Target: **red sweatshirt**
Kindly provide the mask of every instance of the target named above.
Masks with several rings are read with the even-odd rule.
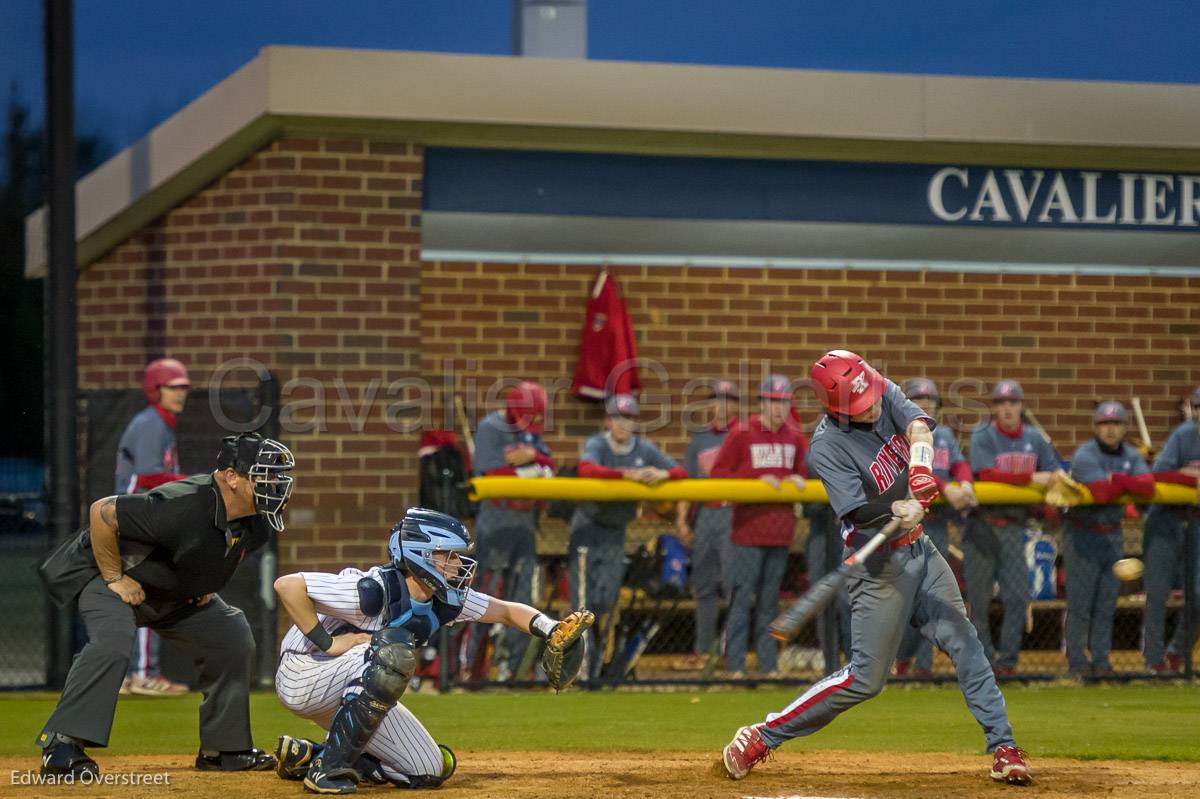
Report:
[[[776,431],[770,431],[764,426],[760,416],[751,416],[745,425],[737,425],[727,435],[712,466],[711,477],[719,478],[756,479],[766,475],[772,475],[782,480],[791,475],[807,476],[804,462],[808,447],[807,439],[799,429],[786,424]],[[790,546],[794,538],[795,519],[793,502],[776,504],[734,504],[731,541],[742,546]]]

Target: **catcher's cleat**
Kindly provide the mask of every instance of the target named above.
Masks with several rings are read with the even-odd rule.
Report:
[[[996,748],[992,767],[990,775],[993,780],[1015,785],[1028,785],[1032,783],[1032,774],[1026,759],[1026,752],[1015,746],[1002,745]]]
[[[279,737],[275,751],[276,762],[275,773],[283,780],[302,780],[307,773],[310,764],[319,750],[318,744],[311,740],[300,738],[293,738],[285,734]]]
[[[357,792],[358,774],[353,768],[339,768],[327,771],[319,756],[309,768],[303,782],[304,788],[309,791],[320,794],[351,794]]]
[[[893,671],[895,677],[905,677],[909,675],[912,669],[912,659],[898,659],[894,661]]]
[[[747,776],[754,766],[770,757],[772,750],[760,736],[761,724],[742,726],[736,733],[732,741],[722,751],[722,761],[726,774],[730,779],[739,780]]]
[[[70,777],[78,780],[86,775],[94,779],[99,777],[99,769],[97,763],[87,755],[83,748],[72,740],[65,740],[59,735],[57,742],[43,749],[40,775],[46,777]]]
[[[202,751],[197,756],[195,763],[196,768],[200,770],[233,772],[240,771],[265,771],[274,769],[276,765],[276,759],[272,754],[255,748],[249,750],[237,752],[222,752],[214,754],[207,754]]]

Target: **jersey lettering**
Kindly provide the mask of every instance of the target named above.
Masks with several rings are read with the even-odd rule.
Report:
[[[878,492],[882,494],[893,484],[898,476],[907,468],[909,461],[909,452],[906,439],[896,433],[879,450],[874,461],[870,464],[869,471],[875,481]]]
[[[950,452],[948,448],[940,447],[935,449],[934,453],[933,468],[936,471],[948,471],[950,466]]]
[[[1021,474],[1035,472],[1038,459],[1036,453],[1024,452],[997,453],[995,460],[995,468],[1003,472]]]
[[[755,443],[750,445],[751,463],[753,469],[783,468],[788,469],[794,468],[796,446],[792,444],[770,443]]]

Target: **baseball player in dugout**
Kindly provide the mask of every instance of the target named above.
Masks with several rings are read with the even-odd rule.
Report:
[[[491,499],[480,503],[476,527],[481,590],[497,597],[523,603],[532,602],[534,578],[537,567],[536,540],[539,503],[531,500]],[[514,476],[526,478],[550,477],[554,476],[554,463],[543,437],[547,400],[546,391],[538,383],[526,381],[516,385],[507,393],[505,410],[491,413],[481,421],[475,435],[475,469],[477,474]],[[517,671],[525,648],[521,631],[511,630],[504,637],[503,648],[505,656],[497,665],[497,680],[506,681]],[[487,627],[481,626],[473,630],[468,661],[473,661],[476,648],[482,644]]]
[[[678,503],[676,525],[680,541],[691,550],[691,581],[696,604],[695,613],[695,636],[693,650],[678,666],[685,670],[703,668],[708,656],[716,654],[718,645],[718,617],[724,564],[728,559],[732,513],[732,505],[724,500],[711,502]],[[716,456],[736,417],[739,394],[736,383],[729,380],[713,380],[707,401],[708,427],[694,433],[685,454],[684,465],[691,479],[711,478]]]
[[[954,430],[942,423],[933,430],[934,463],[932,473],[939,490],[947,504],[928,507],[923,522],[925,534],[945,558],[949,551],[949,523],[952,518],[961,523],[962,513],[979,505],[973,490],[971,470],[958,443]],[[896,676],[932,677],[932,645],[910,624],[902,641],[895,666]],[[936,420],[942,403],[936,384],[927,378],[916,378],[904,383],[904,394],[931,418]]]
[[[278,442],[249,433],[223,438],[215,470],[158,486],[146,493],[109,497],[91,504],[90,524],[52,553],[38,569],[53,601],[62,608],[75,604],[87,628],[88,644],[75,656],[58,704],[41,732],[42,775],[99,775],[98,766],[83,748],[107,746],[121,683],[127,669],[137,626],[149,626],[193,655],[203,699],[199,707],[200,751],[194,764],[201,770],[241,771],[270,769],[276,763],[271,755],[252,746],[248,695],[255,646],[245,615],[217,597],[247,553],[255,551],[284,529],[283,514],[293,487],[291,451]]]
[[[114,494],[119,495],[145,492],[158,486],[185,477],[180,472],[175,432],[178,414],[182,412],[190,389],[190,381],[185,365],[176,359],[164,358],[153,361],[146,367],[143,378],[143,389],[148,405],[131,419],[118,443]],[[176,696],[188,692],[187,686],[170,680],[160,673],[161,638],[149,627],[138,627],[129,669],[119,693],[149,696]]]
[[[1026,524],[1032,514],[1028,505],[988,505],[977,508],[970,515],[963,535],[964,573],[972,620],[998,676],[1010,676],[1016,673],[1030,595],[1027,565],[1024,552]],[[1057,453],[1045,433],[1025,420],[1022,387],[1015,380],[1001,380],[994,385],[992,395],[992,418],[973,432],[969,450],[970,464],[977,480],[1023,486],[1034,484],[1047,489],[1066,476]],[[998,584],[1004,612],[998,650],[993,650],[989,617],[994,582]]]
[[[301,572],[277,578],[274,588],[294,624],[283,638],[276,680],[277,697],[289,711],[328,730],[323,743],[284,735],[277,741],[278,775],[285,780],[301,780],[308,791],[325,794],[356,793],[359,784],[435,789],[452,776],[458,763],[452,749],[436,741],[401,700],[416,669],[418,649],[427,645],[442,626],[474,621],[502,624],[546,641],[541,665],[555,690],[568,686],[577,676],[583,657],[582,635],[595,619],[588,611],[577,611],[556,622],[526,604],[504,601],[470,589],[476,566],[469,531],[453,517],[431,510],[412,507],[392,530],[387,544],[391,562],[365,571],[349,567],[337,573]]]
[[[854,353],[836,349],[819,359],[812,368],[812,384],[826,412],[813,434],[810,462],[842,524],[843,536],[850,551],[858,549],[894,519],[900,521],[892,538],[854,568],[847,585],[851,600],[851,664],[817,682],[780,712],[769,713],[763,722],[740,727],[722,753],[722,764],[729,778],[742,779],[784,741],[816,733],[845,711],[881,692],[907,625],[918,624],[922,635],[951,656],[968,707],[983,731],[993,759],[990,777],[1010,784],[1029,784],[1032,776],[1023,751],[1016,747],[1002,696],[979,639],[967,616],[958,587],[948,564],[922,530],[924,511],[940,492],[933,475],[935,419],[906,398],[901,390]]]
[[[1120,503],[1069,507],[1064,519],[1063,550],[1067,596],[1066,649],[1069,673],[1076,676],[1104,677],[1113,674],[1109,659],[1112,643],[1112,629],[1120,582],[1111,567],[1124,555],[1122,524],[1125,509]],[[1095,436],[1081,445],[1071,458],[1071,477],[1088,487],[1094,499],[1100,503],[1112,503],[1127,494],[1145,497],[1154,496],[1155,481],[1145,461],[1134,446],[1124,441],[1127,421],[1126,409],[1120,402],[1108,401],[1099,403],[1094,412]]]
[[[778,595],[787,565],[788,553],[796,532],[795,503],[785,502],[776,504],[736,504],[732,516],[731,550],[728,564],[729,610],[726,625],[726,659],[731,678],[744,677],[752,622],[752,606],[758,671],[769,677],[778,677],[778,643],[770,634],[769,625],[777,611]],[[760,479],[778,489],[784,479],[803,489],[808,443],[798,425],[792,421],[793,387],[788,377],[773,373],[762,380],[759,392],[760,412],[736,427],[724,440],[711,470],[714,478]]]
[[[1183,665],[1184,626],[1182,617],[1175,626],[1175,633],[1169,647],[1164,648],[1166,612],[1168,597],[1173,589],[1182,585],[1184,570],[1184,535],[1192,536],[1193,550],[1200,559],[1200,510],[1195,506],[1165,505],[1151,505],[1145,519],[1143,535],[1144,585],[1147,592],[1143,631],[1143,657],[1148,670],[1158,673],[1179,671]],[[1155,479],[1160,482],[1196,486],[1200,475],[1200,431],[1197,426],[1196,412],[1200,412],[1200,386],[1191,393],[1190,402],[1193,414],[1172,431],[1153,465]]]
[[[575,608],[587,607],[602,617],[615,606],[624,574],[626,527],[637,515],[637,502],[581,502],[576,505],[570,523],[568,558],[569,591]],[[649,440],[638,433],[640,406],[636,398],[628,394],[617,394],[608,398],[605,405],[605,430],[586,439],[577,470],[581,478],[624,479],[651,485],[670,479],[685,479],[687,472]],[[589,666],[591,678],[599,674],[601,657],[592,657]],[[585,574],[581,585],[580,574],[581,559]]]

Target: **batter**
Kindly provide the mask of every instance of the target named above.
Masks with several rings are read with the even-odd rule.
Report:
[[[741,727],[723,751],[722,763],[730,779],[742,779],[784,741],[815,733],[845,711],[881,692],[910,617],[924,636],[951,656],[968,707],[982,728],[993,762],[990,776],[997,781],[1025,785],[1033,780],[1023,751],[1016,746],[1003,699],[983,649],[972,626],[950,568],[920,527],[925,508],[939,494],[932,473],[934,420],[904,396],[902,391],[854,353],[835,349],[818,360],[811,371],[814,388],[827,413],[813,434],[810,463],[826,490],[848,548],[857,549],[894,517],[902,519],[901,533],[866,560],[849,581],[852,645],[851,664],[819,681],[781,711],[768,714],[765,721]]]

